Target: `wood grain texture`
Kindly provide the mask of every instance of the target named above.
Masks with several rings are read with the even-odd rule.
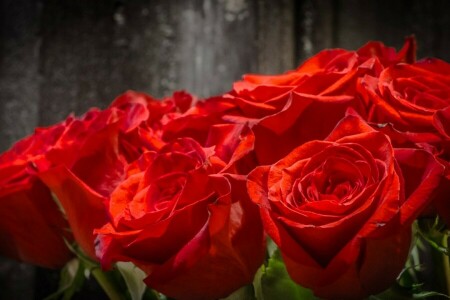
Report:
[[[295,11],[295,0],[289,0],[273,1],[259,0],[257,3],[257,9],[255,12],[257,19],[257,23],[256,40],[257,44],[256,55],[258,58],[258,65],[257,72],[265,74],[278,73],[284,72],[295,67],[296,62],[295,55],[296,44]],[[249,72],[249,70],[244,70],[244,72]]]
[[[254,12],[256,8],[254,2],[249,0],[233,0],[215,1],[207,0],[195,1],[184,1],[179,10],[177,31],[179,52],[176,58],[179,65],[177,70],[178,82],[178,87],[186,89],[201,97],[206,97],[225,92],[231,89],[232,82],[238,80],[244,71],[257,71],[257,56],[253,55],[257,49],[255,40],[256,34],[256,21]]]
[[[401,47],[406,36],[415,35],[418,43],[418,57],[434,56],[449,61],[450,57],[449,45],[450,41],[450,2],[445,0],[427,1],[416,0],[412,1],[399,1],[381,0],[377,1],[363,0],[340,0],[335,2],[337,33],[336,41],[333,46],[351,49],[357,49],[369,40],[381,40],[386,44],[397,48]]]
[[[31,133],[38,122],[37,117],[39,96],[36,92],[38,88],[40,76],[38,72],[40,39],[38,35],[38,28],[40,12],[38,4],[33,1],[11,1],[0,1],[0,152],[9,147],[12,143],[26,135]]]
[[[39,125],[47,125],[55,123],[65,118],[71,112],[78,114],[82,113],[92,106],[104,107],[108,104],[113,93],[118,91],[111,91],[110,76],[111,76],[110,59],[112,49],[111,38],[114,21],[112,17],[114,13],[114,3],[110,1],[55,1],[49,0],[43,2],[41,27],[42,43],[40,50],[40,71],[42,75],[39,94]]]
[[[6,150],[17,140],[33,132],[34,128],[38,124],[37,117],[39,95],[36,94],[39,82],[38,65],[38,52],[40,41],[38,34],[38,26],[40,13],[39,6],[36,2],[23,0],[0,1],[0,152]],[[28,300],[34,297],[35,270],[33,266],[13,261],[6,258],[0,257],[0,299],[9,299]]]
[[[202,97],[226,92],[244,72],[280,72],[293,66],[293,1],[286,0],[272,6],[266,1],[237,0],[141,1],[124,2],[98,1],[63,1],[49,0],[44,2],[42,16],[42,43],[40,54],[42,80],[40,85],[39,112],[39,124],[46,125],[54,123],[64,118],[71,112],[81,114],[92,106],[105,107],[114,97],[128,89],[140,90],[158,97],[169,95],[175,90],[184,89]]]
[[[337,19],[337,13],[336,8],[337,2],[328,0],[305,0],[301,1],[297,1],[295,9],[296,13],[295,25],[296,31],[296,60],[297,64],[301,62],[322,50],[327,48],[336,47],[337,32],[338,28],[336,23]]]

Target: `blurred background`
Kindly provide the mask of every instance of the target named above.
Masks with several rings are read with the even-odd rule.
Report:
[[[0,151],[6,150],[17,140],[33,132],[35,126],[45,126],[61,121],[71,112],[80,115],[93,106],[104,108],[119,94],[129,89],[146,92],[156,97],[170,96],[173,91],[183,89],[203,98],[229,91],[233,83],[246,73],[280,73],[294,68],[305,59],[325,48],[357,49],[370,40],[379,40],[398,49],[402,46],[405,37],[414,33],[418,43],[418,58],[432,56],[450,61],[450,0],[372,0],[215,0],[131,0],[127,1],[87,0],[0,0]],[[58,271],[51,271],[16,262],[0,257],[0,299],[41,299],[57,289]],[[77,295],[82,299],[97,299],[103,297],[93,282]]]

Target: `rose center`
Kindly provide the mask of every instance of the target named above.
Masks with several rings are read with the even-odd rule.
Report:
[[[361,175],[356,165],[343,158],[330,158],[323,163],[323,164],[307,175],[297,183],[300,194],[300,201],[305,202],[329,200],[343,203],[352,198],[352,196],[356,191],[360,185]]]
[[[308,198],[315,201],[322,200],[333,200],[337,201],[346,197],[354,187],[353,183],[348,180],[344,178],[340,178],[335,176],[327,176],[321,171],[316,174],[312,179],[310,185],[306,189]]]
[[[172,173],[159,178],[155,182],[151,184],[149,190],[147,194],[147,202],[150,208],[154,210],[162,210],[172,206],[176,204],[178,196],[186,182],[186,177],[184,174]]]

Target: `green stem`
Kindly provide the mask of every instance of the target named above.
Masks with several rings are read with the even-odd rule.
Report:
[[[442,253],[441,255],[442,257],[443,272],[445,277],[445,286],[447,295],[450,295],[450,260],[448,255]],[[443,235],[442,246],[448,249],[448,237],[449,239],[448,232]]]
[[[118,291],[113,281],[110,276],[99,268],[94,268],[90,270],[92,274],[110,299],[113,300],[123,300],[127,298],[125,297],[124,297],[120,291]]]

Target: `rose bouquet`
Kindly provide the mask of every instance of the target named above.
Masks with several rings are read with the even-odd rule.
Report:
[[[131,90],[120,96],[105,110],[92,109],[81,117],[70,116],[62,122],[46,128],[39,128],[0,156],[0,254],[47,268],[62,268],[60,289],[48,298],[70,299],[88,276],[93,275],[111,299],[280,299],[398,299],[434,297],[447,297],[450,287],[448,229],[450,214],[450,63],[432,58],[415,61],[415,39],[408,38],[399,52],[378,42],[370,42],[355,52],[339,49],[325,50],[307,60],[296,69],[280,75],[246,74],[228,93],[207,99],[198,99],[185,92],[175,92],[172,96],[159,100]]]

